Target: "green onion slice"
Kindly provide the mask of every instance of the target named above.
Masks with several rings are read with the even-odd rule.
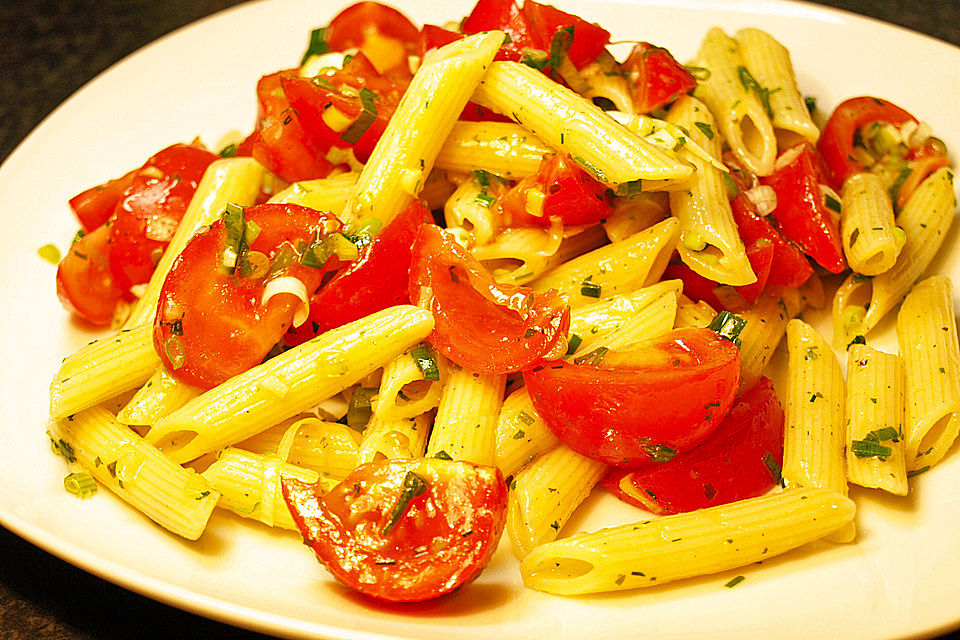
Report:
[[[708,327],[713,330],[723,339],[733,342],[737,347],[741,347],[740,334],[748,322],[741,317],[728,311],[724,311],[716,315]]]
[[[426,479],[409,470],[405,475],[400,495],[396,503],[390,513],[387,522],[381,531],[381,536],[388,535],[408,509],[411,501],[426,491],[429,485]]]
[[[355,121],[339,136],[339,139],[352,145],[356,144],[377,118],[377,110],[375,102],[377,95],[372,91],[365,87],[360,90],[359,95],[362,106],[362,110]]]
[[[69,493],[81,499],[86,499],[94,495],[98,489],[97,485],[93,478],[85,472],[79,473],[72,473],[66,476],[63,481],[64,487]]]
[[[432,381],[439,381],[440,377],[439,367],[432,348],[426,343],[420,343],[411,350],[411,356],[424,377],[424,379]]]

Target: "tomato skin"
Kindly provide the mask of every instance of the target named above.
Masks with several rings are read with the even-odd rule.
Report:
[[[869,96],[862,96],[846,100],[835,108],[825,126],[818,143],[818,150],[824,160],[831,186],[838,191],[849,176],[866,170],[855,158],[853,151],[855,134],[859,128],[874,122],[885,122],[898,127],[908,121],[917,122],[916,118],[906,111],[889,101]]]
[[[332,166],[306,136],[297,116],[282,89],[281,77],[289,72],[281,71],[261,77],[257,84],[258,112],[258,125],[251,151],[252,156],[269,170],[287,182],[292,182],[325,177],[331,171]]]
[[[590,23],[575,15],[560,10],[552,6],[538,3],[533,0],[525,0],[522,10],[533,32],[541,44],[541,48],[549,53],[551,43],[555,34],[562,29],[573,26],[573,39],[567,52],[569,59],[580,70],[595,60],[598,55],[603,52],[610,41],[610,32],[596,24]]]
[[[309,318],[302,326],[290,330],[286,338],[287,345],[295,345],[327,331],[391,306],[409,303],[409,272],[411,260],[411,247],[420,225],[432,223],[433,218],[424,205],[416,200],[391,221],[371,243],[362,248],[358,259],[343,268],[312,298]]]
[[[417,54],[422,60],[428,51],[442,47],[463,37],[460,33],[432,24],[424,24],[417,37]]]
[[[544,45],[537,37],[523,12],[515,0],[479,0],[474,8],[461,24],[462,34],[470,35],[486,31],[503,30],[511,39],[501,47],[494,59],[498,60],[519,61],[523,58],[523,49],[544,50]]]
[[[688,451],[701,442],[715,429],[731,405],[739,382],[740,350],[710,329],[677,329],[627,351],[608,352],[597,367],[560,361],[539,366],[524,372],[524,379],[536,410],[562,442],[578,453],[615,466],[630,468],[652,463],[650,448],[659,445],[681,452]]]
[[[544,157],[536,173],[521,180],[499,200],[498,205],[507,217],[511,226],[536,226],[549,227],[551,217],[559,217],[566,226],[592,224],[608,217],[612,209],[612,200],[608,188],[596,180],[566,156],[561,154],[551,154]],[[544,194],[542,216],[532,216],[525,211],[528,194],[532,188]]]
[[[784,151],[778,159],[773,173],[760,179],[762,183],[773,188],[777,197],[777,205],[772,214],[783,237],[795,243],[808,255],[824,268],[833,273],[840,273],[847,267],[843,252],[838,222],[830,213],[824,204],[819,185],[825,182],[822,163],[816,151],[809,142],[803,142]]]
[[[135,175],[136,170],[132,170],[123,176],[86,190],[70,199],[68,203],[80,222],[85,232],[90,232],[100,227],[112,216],[117,205]]]
[[[335,16],[327,27],[326,40],[331,51],[343,51],[353,48],[363,48],[364,41],[374,34],[393,38],[411,44],[417,41],[420,31],[403,13],[392,7],[376,2],[367,1],[357,3],[348,7]]]
[[[782,235],[763,217],[757,214],[755,207],[749,199],[741,193],[731,201],[731,210],[741,238],[745,245],[749,246],[762,239],[770,241],[773,246],[773,253],[766,283],[770,285],[779,285],[794,288],[802,286],[813,273],[813,269],[803,254],[793,245],[786,241]]]
[[[72,245],[58,266],[56,278],[57,295],[64,307],[92,324],[105,326],[110,324],[117,306],[125,290],[115,284],[109,261],[111,228],[109,224],[104,224],[81,238]]]
[[[206,390],[260,363],[289,327],[300,301],[293,294],[283,293],[272,296],[265,307],[261,303],[268,276],[288,275],[301,279],[309,293],[319,286],[324,271],[300,265],[298,260],[279,273],[264,277],[241,277],[227,273],[221,264],[227,236],[226,224],[220,220],[193,237],[174,262],[161,291],[154,326],[154,346],[165,366],[180,381]],[[340,224],[333,216],[297,205],[265,204],[248,207],[245,211],[245,220],[260,226],[260,232],[249,246],[249,251],[262,253],[270,259],[285,246],[297,253],[299,243],[310,243],[315,234],[322,236],[339,228]]]
[[[294,479],[282,478],[283,495],[306,544],[312,547],[317,557],[338,580],[365,595],[389,602],[417,602],[444,595],[475,579],[489,561],[497,547],[506,519],[507,489],[500,470],[464,462],[433,459],[369,462],[355,470],[336,487],[321,497],[316,487]],[[383,532],[400,497],[404,480],[409,472],[428,482],[426,490],[411,500],[387,535]]]
[[[410,272],[410,298],[412,302],[430,310],[435,318],[435,327],[428,340],[442,354],[456,363],[475,372],[493,374],[522,371],[545,359],[560,357],[564,351],[570,322],[570,309],[565,297],[554,290],[534,294],[530,288],[495,283],[488,271],[453,239],[451,234],[434,225],[421,225],[414,242]]]
[[[147,160],[143,167],[136,171],[114,210],[110,254],[110,265],[117,285],[124,289],[149,281],[157,261],[171,240],[189,204],[206,169],[218,156],[199,146],[176,144],[162,150]]]
[[[644,114],[661,107],[674,100],[681,95],[690,93],[697,87],[697,80],[674,58],[667,49],[653,45],[647,42],[641,42],[634,46],[621,68],[632,90],[636,109],[638,113]]]
[[[659,515],[675,514],[728,503],[762,495],[778,482],[768,464],[782,466],[784,413],[771,382],[766,378],[760,378],[756,385],[739,397],[716,430],[696,448],[684,454],[679,454],[668,462],[637,470],[612,469],[601,482],[602,486],[624,501]],[[624,490],[624,481],[629,488]]]

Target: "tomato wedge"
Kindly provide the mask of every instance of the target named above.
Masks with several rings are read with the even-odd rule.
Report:
[[[307,137],[296,113],[283,91],[280,77],[294,73],[281,71],[264,76],[258,82],[256,89],[258,101],[258,124],[251,151],[253,157],[273,173],[288,182],[326,177],[333,166],[325,159],[325,155]]]
[[[189,204],[206,169],[218,156],[199,145],[176,144],[162,150],[147,160],[143,167],[136,171],[114,210],[109,258],[116,284],[126,290],[132,285],[148,282],[157,262],[172,238]]]
[[[825,126],[818,143],[818,149],[826,165],[831,186],[838,191],[850,175],[866,171],[865,167],[857,160],[853,152],[855,138],[858,130],[865,125],[875,122],[884,122],[898,127],[908,121],[917,122],[916,118],[906,111],[889,101],[869,96],[862,96],[846,100],[835,108]]]
[[[549,53],[554,36],[561,30],[569,27],[573,28],[571,41],[566,53],[573,65],[580,69],[594,61],[610,42],[610,32],[596,24],[590,23],[575,15],[560,10],[553,6],[538,3],[533,0],[525,0],[522,10],[534,35],[541,42],[541,48]]]
[[[312,547],[319,561],[342,583],[370,597],[393,602],[416,602],[444,595],[474,580],[489,561],[501,537],[506,517],[507,489],[499,469],[462,462],[433,459],[380,461],[363,465],[346,477],[342,483],[321,497],[318,487],[290,478],[282,478],[282,493],[306,544]]]
[[[660,515],[679,513],[728,503],[761,495],[778,483],[782,464],[784,413],[771,382],[762,377],[754,386],[740,397],[714,432],[696,448],[684,454],[679,454],[668,462],[639,470],[613,469],[600,483],[621,500]]]
[[[80,222],[85,232],[90,232],[102,226],[113,214],[116,207],[133,178],[137,170],[133,170],[121,177],[91,188],[84,191],[70,199],[68,203]]]
[[[297,328],[291,329],[285,340],[288,345],[298,344],[315,336],[393,305],[409,303],[409,272],[411,260],[411,247],[420,225],[432,223],[433,218],[424,205],[415,201],[394,218],[370,243],[361,249],[359,258],[342,269],[312,298],[308,321]]]
[[[154,346],[169,371],[180,381],[202,388],[210,388],[260,363],[291,325],[306,296],[320,286],[324,269],[332,259],[315,250],[326,236],[339,229],[340,223],[332,215],[297,205],[266,204],[249,207],[240,215],[226,216],[193,237],[175,261],[161,291],[154,327]],[[287,288],[263,301],[267,285],[282,276],[290,276],[304,284],[299,294]],[[317,268],[305,264],[308,254],[319,261]],[[226,268],[234,259],[237,266]]]
[[[91,323],[97,325],[110,325],[116,309],[125,291],[115,283],[109,262],[109,246],[111,231],[109,222],[76,240],[58,265],[56,280],[57,295],[65,308]]]
[[[537,38],[527,18],[515,0],[478,0],[472,11],[461,23],[461,32],[466,35],[470,35],[486,31],[498,30],[505,31],[509,40],[503,44],[496,56],[497,60],[521,61],[525,50],[544,50],[545,45]]]
[[[579,225],[596,223],[608,217],[612,209],[612,197],[608,188],[596,180],[565,155],[559,154],[549,154],[544,157],[536,173],[521,180],[498,201],[498,205],[506,217],[510,226],[550,226],[551,217],[559,217],[565,225]],[[538,204],[539,216],[531,214],[530,198]]]
[[[585,354],[571,363],[563,361],[540,365],[524,372],[524,380],[536,410],[562,442],[578,453],[612,465],[627,468],[668,460],[675,454],[690,450],[713,432],[731,405],[739,382],[740,362],[739,348],[710,329],[689,328],[676,330],[626,351]]]
[[[841,273],[846,267],[839,230],[839,215],[835,216],[826,208],[820,186],[826,182],[822,162],[816,151],[809,142],[803,142],[784,151],[778,158],[773,173],[760,179],[762,183],[771,187],[776,193],[777,205],[772,214],[783,237],[795,243],[808,255],[824,268],[833,273]]]
[[[405,15],[393,8],[377,2],[360,2],[341,11],[329,24],[326,31],[326,41],[331,51],[344,51],[357,48],[368,58],[379,72],[391,77],[406,78],[411,77],[407,59],[407,55],[414,52],[420,31]]]
[[[413,303],[432,310],[436,325],[428,341],[447,358],[472,371],[492,374],[522,371],[545,359],[560,357],[565,350],[570,320],[569,304],[555,289],[536,294],[530,288],[495,283],[488,271],[456,242],[451,234],[434,225],[422,225],[413,244],[410,274],[410,298]]]
[[[647,42],[642,42],[635,45],[621,66],[624,75],[633,93],[635,107],[638,113],[646,114],[675,100],[681,95],[690,93],[696,88],[697,82],[693,75],[674,58],[667,49],[653,45]]]
[[[773,245],[773,252],[766,284],[796,288],[802,286],[813,273],[813,269],[801,251],[788,241],[763,217],[758,214],[754,205],[746,196],[740,193],[731,202],[732,213],[741,238],[746,246],[750,246],[761,240],[767,240]]]

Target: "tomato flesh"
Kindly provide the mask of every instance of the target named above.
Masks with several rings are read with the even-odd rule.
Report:
[[[565,225],[579,225],[596,223],[608,217],[612,209],[612,200],[607,187],[593,178],[568,157],[561,154],[551,154],[544,157],[536,173],[523,179],[500,198],[498,205],[511,226],[550,226],[552,217],[559,217]],[[527,203],[533,192],[539,192],[542,202],[542,215],[536,217],[528,212]]]
[[[762,377],[753,387],[736,400],[730,411],[710,437],[696,448],[684,454],[679,454],[669,461],[640,470],[613,469],[602,481],[602,485],[624,501],[657,514],[667,515],[714,506],[762,495],[779,481],[779,470],[782,466],[784,414],[771,382]]]
[[[605,353],[598,364],[559,362],[540,365],[524,372],[524,379],[537,412],[562,442],[578,453],[615,466],[632,468],[690,450],[713,432],[731,405],[739,382],[740,357],[738,348],[709,329],[677,329],[629,350]]]
[[[536,294],[529,288],[495,283],[488,271],[453,239],[451,234],[434,225],[421,225],[414,243],[410,273],[410,297],[412,302],[430,309],[435,319],[435,327],[428,340],[442,354],[456,363],[475,372],[495,374],[521,371],[541,361],[562,356],[570,321],[569,304],[555,289]]]
[[[444,595],[475,579],[495,552],[506,520],[507,489],[500,470],[459,461],[419,459],[367,463],[354,471],[322,498],[317,487],[294,479],[282,478],[283,495],[306,544],[312,547],[319,561],[342,583],[370,597],[391,602],[416,602]],[[411,486],[411,474],[416,477],[420,493],[403,489]]]
[[[56,280],[57,295],[64,307],[94,325],[110,325],[118,304],[122,298],[124,290],[115,283],[109,260],[109,246],[111,231],[108,223],[83,236],[74,243],[58,265]]]
[[[85,232],[90,232],[102,226],[113,214],[116,207],[137,171],[135,170],[129,172],[120,178],[114,179],[86,190],[70,199],[68,203],[80,222]]]
[[[295,294],[279,292],[262,305],[264,290],[270,280],[282,276],[292,276],[303,282],[308,294],[319,287],[324,270],[299,264],[302,246],[339,228],[339,222],[331,215],[296,205],[265,204],[246,208],[245,215],[247,226],[253,223],[259,227],[259,233],[249,245],[248,252],[262,254],[274,267],[276,257],[285,249],[295,257],[289,264],[271,273],[254,274],[247,277],[228,272],[223,265],[228,232],[223,220],[217,221],[206,230],[194,236],[175,261],[161,291],[154,327],[154,346],[168,369],[180,381],[206,390],[260,363],[291,325],[296,310],[302,303]]]
[[[674,58],[667,49],[653,45],[647,42],[642,42],[635,45],[621,66],[623,72],[633,93],[635,107],[638,113],[646,114],[675,100],[681,95],[688,94],[696,88],[697,82],[693,75]]]

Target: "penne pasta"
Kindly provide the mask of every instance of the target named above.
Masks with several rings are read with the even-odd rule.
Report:
[[[537,413],[526,389],[521,388],[509,394],[502,404],[497,422],[495,451],[496,463],[505,477],[512,476],[539,456],[556,447],[560,442]]]
[[[904,231],[896,226],[891,199],[878,176],[868,173],[859,173],[848,178],[842,187],[841,224],[841,235],[844,253],[851,269],[856,273],[869,276],[882,274],[893,267],[906,240]]]
[[[280,449],[283,438],[291,428],[296,427],[285,460],[293,464],[319,473],[322,478],[343,479],[359,464],[360,433],[342,424],[309,417],[305,418],[297,416],[236,443],[233,448],[256,454],[266,454],[277,453]]]
[[[358,456],[358,464],[385,460],[420,458],[424,456],[428,437],[432,422],[432,413],[425,413],[415,417],[388,421],[384,421],[374,417],[364,430]]]
[[[131,425],[152,425],[158,420],[178,409],[191,400],[200,395],[202,390],[180,382],[169,373],[164,366],[160,365],[144,386],[139,389],[118,414],[117,418],[121,423]]]
[[[503,400],[506,381],[506,375],[479,374],[452,364],[442,391],[439,405],[427,446],[427,456],[436,457],[443,453],[455,460],[464,460],[476,464],[492,466],[495,462],[496,434],[496,421]]]
[[[535,174],[545,154],[551,153],[552,149],[518,124],[495,122],[468,122],[458,121],[443,144],[435,162],[435,168],[464,174],[479,170],[510,179],[519,179]]]

